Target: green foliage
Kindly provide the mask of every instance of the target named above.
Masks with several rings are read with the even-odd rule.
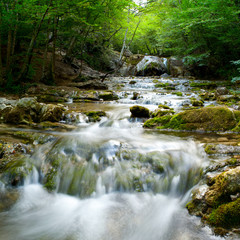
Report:
[[[240,60],[235,60],[237,61],[232,61],[232,64],[236,65],[237,66],[238,66],[237,70],[239,75],[240,73]],[[238,77],[233,77],[231,81],[233,83],[239,82],[240,80],[240,76],[236,76]]]
[[[189,0],[184,0],[180,1],[174,0],[156,0],[147,4],[146,8],[142,10],[143,14],[143,20],[132,47],[133,51],[141,50],[151,54],[157,54],[163,56],[178,56],[183,58],[186,65],[191,66],[195,74],[207,77],[209,78],[209,73],[215,76],[228,77],[233,75],[232,67],[230,61],[239,59],[240,50],[240,32],[239,5],[236,1],[228,0],[199,0],[195,1]]]

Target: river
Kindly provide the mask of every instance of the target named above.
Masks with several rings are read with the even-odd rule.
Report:
[[[187,86],[188,80],[175,79],[174,84],[177,92],[182,92],[183,96],[178,96],[162,89],[156,89],[152,78],[135,78],[136,84],[129,84],[130,78],[113,78],[110,85],[112,90],[116,90],[121,99],[115,102],[87,103],[68,103],[69,108],[96,110],[103,110],[107,112],[107,116],[97,123],[89,123],[82,119],[78,125],[77,129],[71,132],[47,132],[57,137],[54,141],[38,146],[30,159],[33,168],[29,175],[25,177],[24,184],[18,188],[19,198],[12,208],[7,211],[0,213],[0,240],[189,240],[224,239],[213,235],[209,227],[203,225],[198,217],[189,216],[185,206],[191,196],[191,190],[199,183],[203,171],[210,162],[200,142],[191,134],[180,135],[180,134],[142,129],[142,120],[130,119],[129,107],[136,104],[147,107],[151,110],[156,109],[159,104],[166,104],[179,112],[183,103],[196,96]],[[53,192],[46,191],[43,185],[45,171],[49,163],[58,160],[58,171],[56,175],[56,185]],[[140,97],[136,100],[132,100],[133,92],[138,92]],[[162,78],[162,82],[174,82]]]

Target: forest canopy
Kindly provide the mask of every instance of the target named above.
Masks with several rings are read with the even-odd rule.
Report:
[[[68,63],[74,58],[82,59],[92,66],[100,70],[107,70],[107,64],[104,58],[110,51],[120,51],[127,49],[134,53],[148,54],[167,57],[174,56],[182,58],[185,64],[194,69],[196,74],[209,74],[218,77],[231,79],[236,73],[234,63],[238,64],[240,49],[240,0],[151,0],[142,2],[129,0],[73,0],[69,1],[61,0],[2,0],[0,4],[0,85],[7,87],[24,81],[27,82],[34,78],[35,71],[34,62],[39,61],[42,69],[41,78],[54,83],[55,75],[55,66],[56,52],[65,52],[64,59]],[[51,55],[51,61],[47,63],[47,58],[49,51]],[[42,57],[37,59],[37,53],[41,52]]]

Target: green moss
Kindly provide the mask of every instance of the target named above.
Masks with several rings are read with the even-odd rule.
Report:
[[[107,92],[99,94],[99,98],[104,100],[105,101],[109,101],[118,100],[119,99],[117,95],[112,92]]]
[[[181,115],[180,114],[176,114],[178,115],[173,116],[169,122],[170,123],[168,123],[164,126],[167,128],[175,129],[178,130],[185,129],[185,123]]]
[[[92,111],[88,112],[85,112],[85,113],[88,117],[90,122],[97,122],[101,120],[101,116],[102,117],[106,116],[106,113],[103,111]]]
[[[168,86],[164,88],[167,90],[173,90],[177,89],[173,86]]]
[[[203,106],[204,105],[202,100],[198,100],[194,98],[190,100],[192,101],[191,102],[192,106],[199,107],[199,106]]]
[[[155,88],[165,88],[169,86],[169,83],[159,83],[155,85]]]
[[[183,93],[181,92],[174,92],[176,93],[171,93],[173,94],[181,97],[182,95],[183,97]]]
[[[134,66],[138,64],[144,57],[143,55],[133,55],[131,56],[126,58],[125,60],[127,64],[134,65]]]
[[[144,123],[143,127],[146,128],[154,128],[159,126],[163,126],[163,125],[167,124],[172,117],[173,116],[167,115],[166,116],[160,117],[156,117],[148,120]]]
[[[207,221],[210,225],[214,226],[227,228],[232,227],[239,227],[240,225],[240,198],[238,198],[238,199],[233,202],[232,202],[225,204],[220,205],[217,209],[213,210],[212,212],[207,219]]]
[[[215,154],[216,152],[216,150],[215,145],[207,144],[207,145],[204,150],[206,150],[204,151],[208,154]]]
[[[207,131],[223,131],[230,130],[235,127],[236,123],[236,121],[232,112],[232,111],[225,107],[207,107],[199,109],[186,111],[180,114],[183,120],[186,124],[186,129],[190,130],[194,130],[199,129]]]
[[[170,107],[166,105],[161,104],[157,106],[159,107],[157,108],[170,109],[168,110],[172,109]]]
[[[171,115],[175,113],[174,112],[173,110],[159,110],[156,112],[152,113],[152,117],[159,117],[167,115]]]

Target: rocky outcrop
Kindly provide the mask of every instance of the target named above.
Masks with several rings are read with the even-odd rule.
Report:
[[[213,227],[216,234],[220,235],[224,235],[234,228],[240,228],[240,166],[236,166],[234,167],[229,167],[220,173],[211,173],[209,172],[206,176],[206,180],[207,184],[201,186],[194,190],[192,194],[192,200],[187,204],[187,208],[190,213],[194,215],[201,216],[203,221]],[[235,165],[237,162],[235,160]]]
[[[2,98],[1,101],[0,121],[4,123],[19,124],[25,124],[38,123],[44,121],[59,122],[62,118],[65,110],[64,106],[60,105],[46,104],[37,102],[36,98],[23,98],[18,100],[10,101]]]

